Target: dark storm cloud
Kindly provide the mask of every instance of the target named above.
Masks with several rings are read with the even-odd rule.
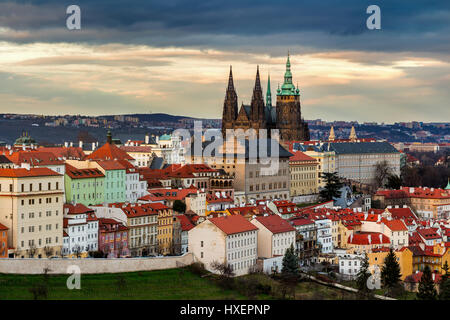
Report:
[[[415,1],[393,0],[386,1],[360,0],[338,1],[333,0],[283,1],[222,1],[181,1],[99,0],[95,1],[81,0],[75,1],[37,0],[0,3],[0,26],[9,28],[16,32],[0,33],[0,39],[21,42],[44,41],[66,41],[103,43],[112,42],[145,44],[153,46],[201,46],[232,50],[234,48],[251,52],[265,50],[273,54],[284,54],[280,48],[300,46],[311,49],[335,49],[381,51],[405,51],[450,52],[450,1]],[[65,29],[65,8],[71,4],[78,4],[82,10],[82,30],[71,32]],[[366,9],[371,3],[381,6],[382,20],[382,30],[370,31],[366,29]]]

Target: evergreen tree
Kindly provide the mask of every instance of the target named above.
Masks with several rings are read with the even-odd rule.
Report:
[[[291,245],[286,251],[282,261],[282,268],[281,273],[282,275],[291,276],[298,276],[300,271],[299,269],[299,265],[298,258],[295,252],[293,245],[291,243]]]
[[[340,191],[341,187],[342,189],[343,184],[338,176],[337,172],[329,173],[320,173],[320,178],[321,178],[326,181],[326,184],[324,188],[320,191],[320,195],[321,197],[324,201],[328,201],[333,199],[333,197],[336,198],[340,197],[341,192]]]
[[[397,262],[397,258],[392,248],[391,248],[389,253],[385,258],[381,273],[381,278],[384,286],[389,291],[398,285],[400,281],[401,275],[399,263]]]
[[[419,285],[417,296],[417,299],[422,300],[436,300],[437,296],[437,294],[432,277],[432,273],[430,267],[426,265],[423,272]]]
[[[441,268],[446,272],[442,275],[439,288],[439,299],[442,300],[450,300],[450,279],[449,275],[450,275],[449,271],[449,267],[447,261],[445,261],[444,266]]]
[[[358,290],[362,292],[367,292],[370,290],[367,286],[367,281],[371,275],[371,274],[368,269],[369,269],[369,262],[367,254],[365,254],[364,259],[362,262],[361,267],[357,275],[357,277],[356,281]]]
[[[186,210],[186,205],[183,201],[179,200],[175,200],[173,204],[173,210],[177,212],[184,213]]]

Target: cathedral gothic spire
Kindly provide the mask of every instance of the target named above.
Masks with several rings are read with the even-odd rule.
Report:
[[[224,123],[228,125],[221,127],[224,134],[226,129],[231,129],[233,123],[236,119],[238,114],[238,101],[236,91],[234,87],[233,77],[232,72],[232,66],[230,66],[229,78],[225,96],[222,119]]]
[[[264,101],[260,79],[259,70],[259,66],[257,66],[257,70],[254,88],[251,103],[251,117],[253,121],[262,121],[265,119],[264,114]]]

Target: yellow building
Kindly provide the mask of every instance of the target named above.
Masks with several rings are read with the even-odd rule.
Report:
[[[437,272],[444,273],[442,266],[447,262],[450,266],[450,252],[449,248],[442,244],[437,244],[432,247],[432,250],[431,250],[423,245],[420,246],[410,247],[413,252],[413,272],[419,271],[423,271],[427,265],[431,270]]]
[[[157,239],[158,251],[159,254],[166,255],[172,253],[174,249],[173,242],[173,210],[170,208],[160,203],[150,203],[149,206],[153,209],[157,211],[158,215]]]
[[[294,196],[316,194],[318,193],[318,161],[302,152],[298,151],[289,159],[290,185],[290,195]]]
[[[404,280],[405,278],[413,273],[413,252],[406,247],[403,247],[402,249],[394,251],[398,262],[400,266],[401,280]],[[380,249],[375,249],[368,253],[369,265],[369,269],[372,273],[375,267],[376,265],[381,272],[382,268],[384,264],[384,261],[389,252],[389,248],[382,248]]]
[[[331,173],[336,171],[335,164],[335,151],[317,151],[312,147],[308,147],[304,153],[314,159],[318,162],[317,170],[318,180],[318,188],[322,188],[326,186],[326,182],[321,176],[322,173]]]
[[[9,228],[8,237],[8,246],[14,248],[15,257],[30,258],[37,258],[60,255],[63,242],[63,230],[64,176],[48,168],[18,168],[16,169],[0,169],[0,223]]]

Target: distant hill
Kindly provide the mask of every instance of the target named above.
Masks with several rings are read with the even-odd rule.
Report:
[[[124,116],[136,117],[139,118],[139,121],[144,121],[163,122],[177,122],[182,119],[196,119],[196,118],[185,116],[179,116],[162,113],[152,113],[150,114],[125,114]],[[113,119],[115,115],[108,115],[106,116],[101,116],[109,119]]]

